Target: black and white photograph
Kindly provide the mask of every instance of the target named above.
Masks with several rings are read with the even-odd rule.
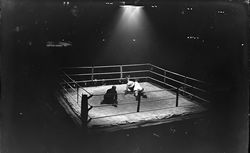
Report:
[[[0,0],[0,7],[0,58],[0,153],[245,153],[249,152],[249,119],[250,53],[249,49],[250,39],[250,0],[244,0]]]

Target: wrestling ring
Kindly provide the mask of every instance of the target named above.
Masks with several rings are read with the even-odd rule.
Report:
[[[190,115],[194,114],[201,113],[207,110],[206,106],[209,102],[208,84],[206,82],[182,75],[162,68],[152,64],[147,63],[145,64],[113,65],[105,66],[73,67],[65,67],[61,68],[60,83],[59,81],[60,87],[61,98],[60,102],[63,106],[76,122],[79,126],[90,128],[121,127],[123,126],[130,127],[130,125],[153,123],[159,122],[180,116]],[[124,90],[126,89],[126,78],[129,74],[131,80],[138,80],[148,98],[144,98],[139,94],[137,100],[133,94],[124,94]],[[101,104],[103,97],[107,90],[113,86],[115,84],[118,95],[118,103],[117,107],[112,106],[112,104]]]

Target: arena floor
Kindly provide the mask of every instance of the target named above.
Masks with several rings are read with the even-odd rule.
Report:
[[[148,98],[141,98],[140,112],[136,112],[137,110],[137,102],[133,94],[123,94],[127,84],[116,85],[118,94],[118,107],[106,104],[100,104],[107,89],[111,88],[112,85],[106,85],[94,87],[89,87],[83,88],[94,95],[94,96],[89,99],[89,104],[94,107],[89,111],[89,116],[92,118],[88,125],[90,127],[108,127],[126,125],[143,122],[145,123],[148,122],[171,118],[192,114],[201,113],[199,112],[205,111],[205,108],[180,96],[179,97],[179,106],[175,108],[176,102],[176,97],[175,92],[163,88],[157,85],[147,82],[142,82],[141,84]],[[76,102],[76,92],[71,91],[70,93],[64,93],[75,114],[80,115],[81,104]],[[82,89],[79,90],[80,95],[83,93],[87,93]]]

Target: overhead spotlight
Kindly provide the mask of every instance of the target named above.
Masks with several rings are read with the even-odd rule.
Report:
[[[144,7],[140,1],[141,0],[137,0],[135,1],[125,1],[127,2],[124,1],[120,2],[120,7],[127,8],[143,8]]]
[[[127,9],[137,9],[145,7],[143,6],[130,5],[120,5],[120,7]]]

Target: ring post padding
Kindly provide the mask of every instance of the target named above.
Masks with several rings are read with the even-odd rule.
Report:
[[[176,95],[176,107],[178,107],[178,103],[179,95],[179,88],[177,88]]]
[[[88,96],[86,94],[82,94],[81,107],[81,113],[82,127],[85,128],[87,127],[88,119]]]
[[[141,91],[139,91],[137,97],[138,103],[137,108],[137,112],[141,111],[140,110],[140,106],[141,98],[141,93],[142,95]]]

